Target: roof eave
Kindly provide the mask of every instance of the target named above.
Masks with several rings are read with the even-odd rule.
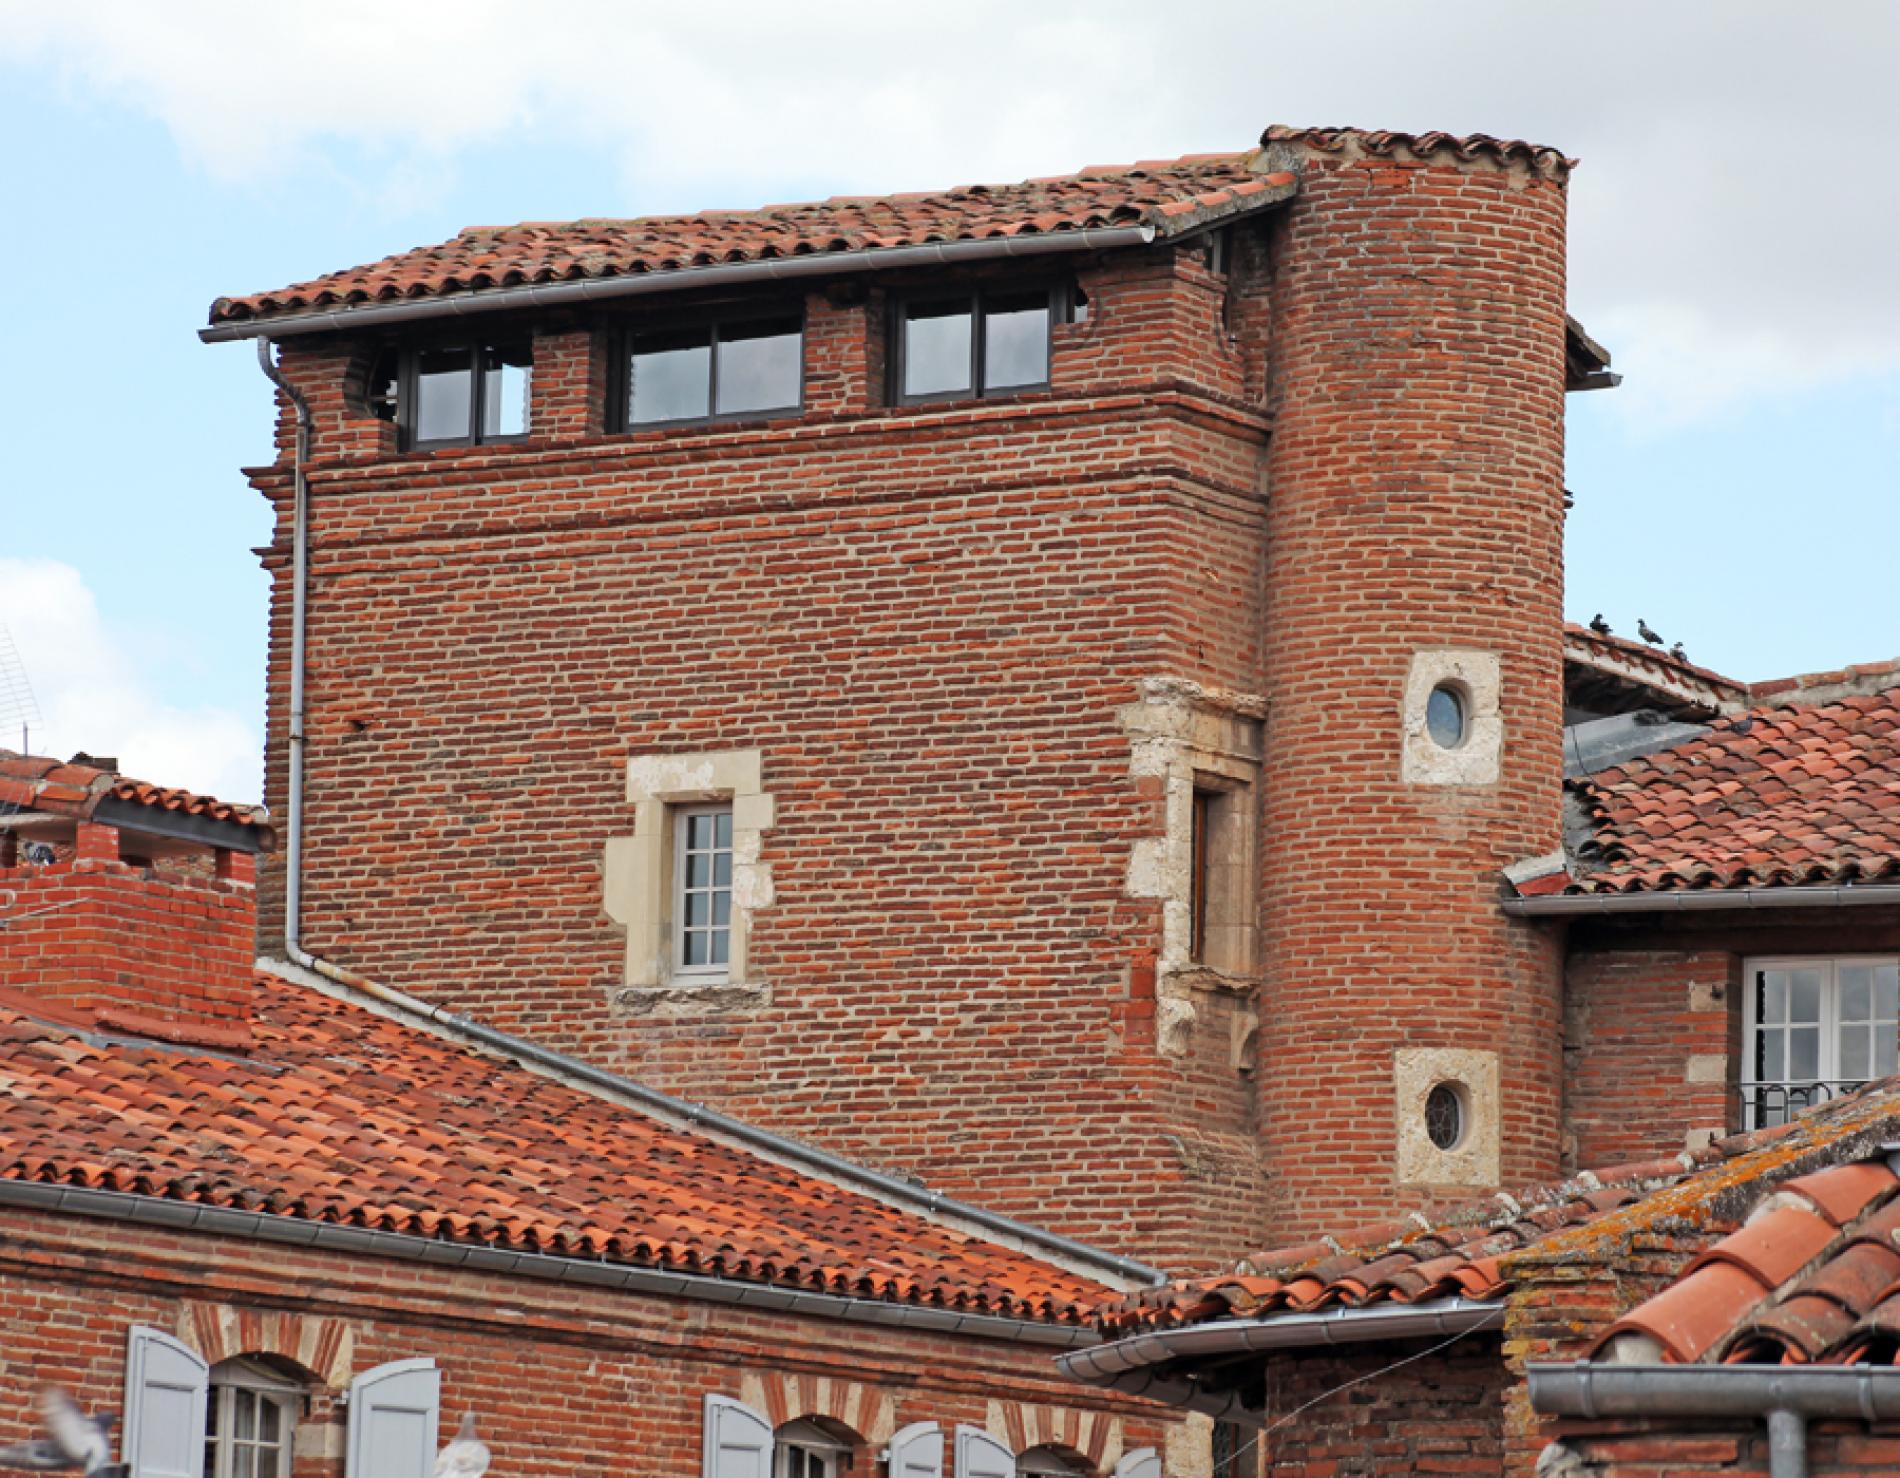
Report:
[[[1538,917],[1880,906],[1900,906],[1900,884],[1844,884],[1658,891],[1606,892],[1508,897],[1501,904],[1506,915]]]

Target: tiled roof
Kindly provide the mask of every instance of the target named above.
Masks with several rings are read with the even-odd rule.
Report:
[[[1256,170],[1257,150],[1089,168],[1067,175],[1002,185],[977,185],[899,195],[835,197],[821,202],[629,219],[593,219],[468,228],[447,243],[421,248],[271,292],[219,299],[211,309],[211,323],[275,316],[336,305],[391,301],[530,284],[629,276],[768,259],[1146,224],[1162,238],[1273,203],[1292,191],[1295,177]]]
[[[1733,712],[1747,706],[1750,690],[1746,684],[1673,655],[1669,650],[1613,634],[1600,634],[1583,625],[1567,622],[1564,629],[1565,663],[1630,683],[1639,684],[1678,702],[1695,703],[1716,712]]]
[[[1706,734],[1615,769],[1566,783],[1588,832],[1573,850],[1571,892],[1625,892],[1867,882],[1900,876],[1900,686],[1823,705],[1760,709],[1716,722]]]
[[[28,1015],[18,1001],[0,1005],[0,1178],[88,1187],[529,1252],[542,1252],[944,1309],[1074,1325],[1108,1287],[940,1221],[817,1178],[705,1133],[692,1131],[273,975],[258,976],[253,1048],[242,1058],[88,1034]]]
[[[1785,1182],[1742,1227],[1698,1256],[1668,1288],[1618,1319],[1597,1343],[1598,1352],[1636,1336],[1640,1354],[1672,1363],[1727,1361],[1733,1363],[1900,1363],[1900,1201],[1900,1179],[1884,1159],[1843,1163]]]
[[[1536,171],[1562,179],[1578,162],[1553,148],[1513,139],[1501,139],[1485,134],[1455,135],[1442,132],[1412,133],[1344,127],[1298,127],[1273,125],[1263,134],[1263,146],[1283,142],[1309,146],[1331,154],[1354,149],[1366,154],[1388,157],[1407,155],[1420,159],[1447,153],[1465,162],[1481,158],[1504,164],[1520,163]]]
[[[81,820],[89,819],[101,802],[109,799],[147,807],[159,812],[184,814],[251,828],[268,838],[275,838],[269,813],[261,807],[232,804],[179,788],[154,786],[107,769],[0,749],[0,815],[9,810],[29,810]]]

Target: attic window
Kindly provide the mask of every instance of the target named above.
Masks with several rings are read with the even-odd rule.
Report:
[[[1047,387],[1050,377],[1050,336],[1052,324],[1087,310],[1069,288],[1036,288],[979,288],[960,293],[917,297],[901,305],[896,324],[895,364],[898,399],[909,402],[1002,395]]]
[[[627,429],[705,420],[750,417],[798,411],[802,400],[803,355],[802,320],[796,314],[731,321],[702,322],[630,334],[624,364],[626,384],[621,410]]]
[[[397,423],[405,450],[497,443],[527,435],[531,349],[525,339],[466,344],[421,346],[386,356],[371,377],[366,396],[371,413]]]

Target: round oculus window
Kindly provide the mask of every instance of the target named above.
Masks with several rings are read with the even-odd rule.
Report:
[[[1465,1134],[1465,1105],[1463,1095],[1455,1084],[1439,1083],[1428,1092],[1424,1108],[1425,1128],[1431,1143],[1442,1152],[1457,1149]]]
[[[1440,747],[1448,750],[1458,748],[1466,738],[1468,722],[1466,699],[1462,690],[1452,684],[1441,684],[1430,692],[1426,705],[1426,729],[1432,741]]]

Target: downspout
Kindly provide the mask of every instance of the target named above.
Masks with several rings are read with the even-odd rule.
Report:
[[[308,493],[306,468],[312,420],[307,400],[301,391],[286,379],[272,357],[272,340],[260,337],[257,342],[258,361],[264,373],[291,403],[296,419],[293,458],[293,575],[286,796],[287,800],[283,944],[286,956],[301,967],[332,976],[333,968],[302,950],[300,939],[303,827],[304,713],[308,549]]]
[[[1859,1366],[1624,1366],[1575,1363],[1532,1363],[1527,1369],[1532,1407],[1546,1415],[1599,1420],[1616,1416],[1766,1419],[1771,1478],[1807,1478],[1806,1426],[1813,1419],[1868,1423],[1900,1421],[1900,1368]]]

